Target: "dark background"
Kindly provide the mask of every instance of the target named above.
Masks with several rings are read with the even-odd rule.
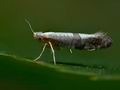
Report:
[[[56,50],[56,56],[59,61],[71,62],[98,63],[106,64],[114,66],[119,66],[119,61],[120,63],[119,56],[119,44],[120,44],[119,40],[120,25],[119,27],[120,15],[119,11],[120,9],[120,2],[115,0],[99,0],[91,0],[86,0],[82,1],[78,0],[41,0],[43,1],[35,0],[26,1],[14,0],[5,0],[0,2],[0,52],[3,52],[15,54],[19,56],[33,59],[38,56],[40,52],[43,45],[43,44],[33,39],[32,34],[30,31],[29,27],[26,23],[24,19],[28,19],[30,21],[34,31],[44,31],[42,32],[49,31],[71,32],[88,33],[94,33],[100,31],[106,32],[107,33],[112,37],[113,41],[113,45],[109,49],[90,52],[86,51],[73,50],[73,55],[70,54],[68,49]],[[47,59],[52,60],[51,53],[50,49],[48,49],[42,58],[45,60]],[[44,56],[48,55],[47,58]],[[75,59],[74,61],[72,60]]]
[[[111,37],[113,39],[113,43],[111,47],[107,49],[99,50],[91,52],[87,51],[82,51],[73,49],[73,54],[70,54],[69,49],[64,48],[60,50],[59,49],[55,49],[56,55],[56,60],[60,62],[64,62],[82,64],[80,63],[87,65],[102,65],[111,68],[120,68],[119,52],[120,48],[120,40],[119,36],[120,30],[120,1],[118,0],[0,0],[0,53],[4,53],[13,54],[17,56],[33,59],[38,56],[40,52],[42,49],[43,43],[35,40],[34,39],[28,25],[25,21],[25,18],[29,20],[34,30],[35,31],[39,31],[43,32],[47,31],[60,32],[69,32],[90,33],[94,33],[100,31],[102,31],[108,33]],[[48,63],[52,61],[52,55],[50,49],[48,48],[45,52],[41,59],[46,62],[48,62]],[[117,74],[119,74],[119,71],[117,71]]]

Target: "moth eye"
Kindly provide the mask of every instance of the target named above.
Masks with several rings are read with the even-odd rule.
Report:
[[[40,37],[39,40],[42,40]]]

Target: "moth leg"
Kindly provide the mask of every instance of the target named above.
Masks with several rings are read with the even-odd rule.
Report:
[[[48,42],[50,46],[52,51],[54,64],[56,65],[55,54],[53,47],[51,42]]]
[[[72,49],[69,49],[71,54],[72,54]]]
[[[42,55],[46,47],[47,43],[45,43],[41,52],[39,56],[35,59],[33,60],[36,61],[39,59],[40,59],[40,58]]]
[[[96,49],[88,49],[88,51],[94,51]]]

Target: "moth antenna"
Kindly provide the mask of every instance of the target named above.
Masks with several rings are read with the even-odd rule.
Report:
[[[25,21],[28,25],[29,25],[30,29],[34,35],[34,31],[30,23],[26,18]]]

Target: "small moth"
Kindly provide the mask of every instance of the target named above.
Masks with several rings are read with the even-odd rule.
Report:
[[[98,32],[93,34],[75,33],[67,32],[34,32],[29,21],[26,18],[25,20],[28,24],[30,28],[31,32],[32,30],[33,36],[34,38],[45,43],[42,50],[40,54],[34,61],[37,61],[42,55],[47,45],[49,45],[51,49],[53,57],[54,64],[56,64],[55,53],[53,46],[62,47],[64,47],[69,48],[71,53],[72,53],[72,50],[71,49],[73,48],[81,50],[85,50],[92,51],[98,49],[107,48],[111,46],[112,42],[112,41],[111,37],[107,35],[108,34],[102,32]]]

